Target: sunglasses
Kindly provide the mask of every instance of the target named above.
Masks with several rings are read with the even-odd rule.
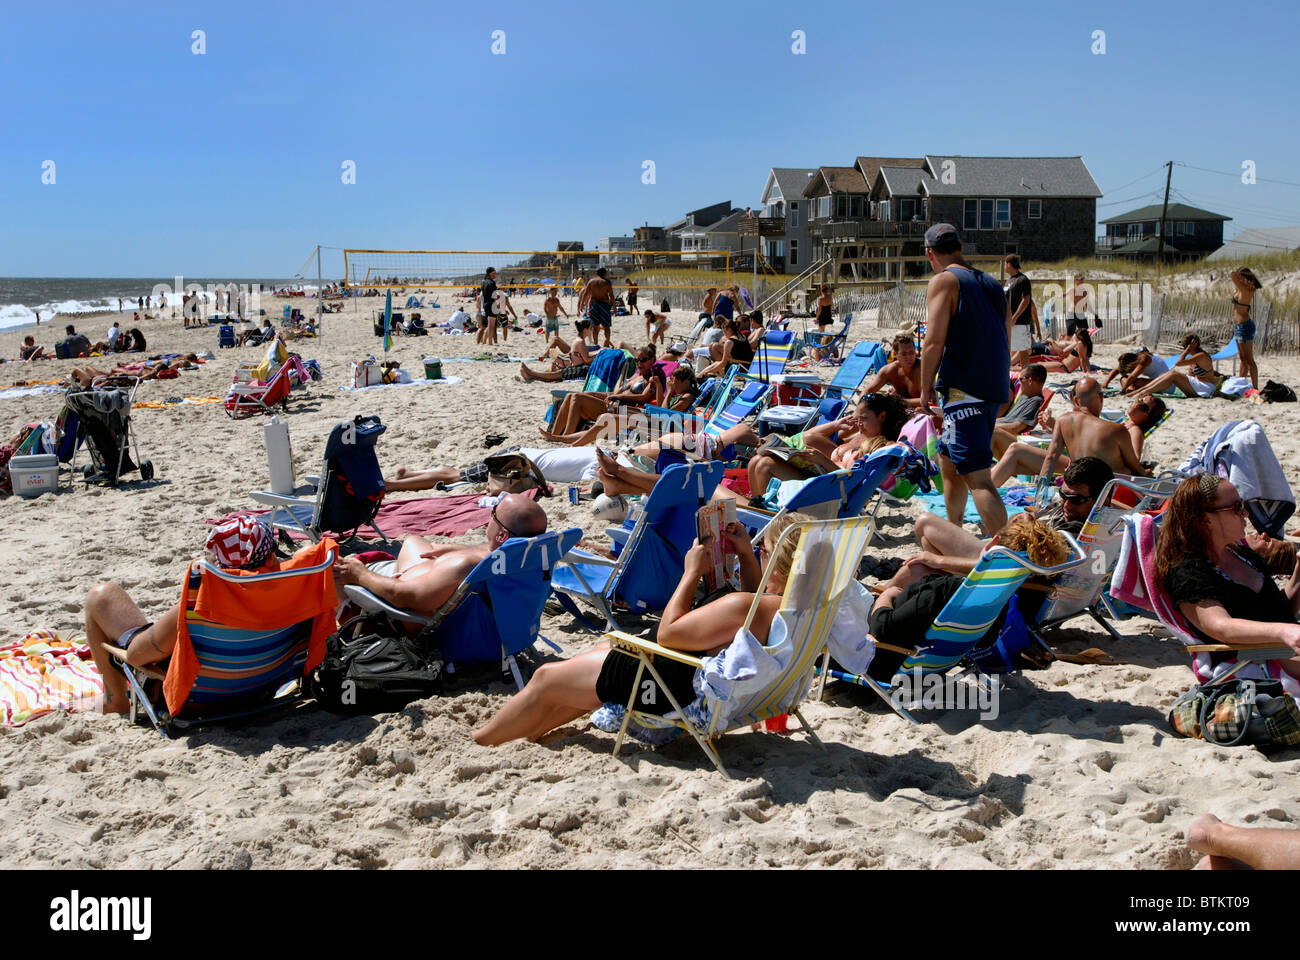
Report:
[[[513,538],[521,536],[510,529],[499,517],[497,513],[497,509],[498,505],[494,505],[491,510],[490,517],[500,526],[502,530],[506,532],[508,536]]]
[[[1247,515],[1247,507],[1243,500],[1239,498],[1232,503],[1223,506],[1206,508],[1206,513],[1233,511],[1238,517],[1245,518]]]
[[[1095,501],[1096,497],[1088,494],[1076,494],[1061,492],[1057,493],[1061,500],[1072,504],[1080,504]]]

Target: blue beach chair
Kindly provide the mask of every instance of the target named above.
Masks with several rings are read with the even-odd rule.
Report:
[[[580,392],[609,392],[616,388],[621,379],[626,355],[623,351],[615,348],[607,348],[599,351],[594,358]],[[544,418],[544,422],[548,425],[553,422],[554,417],[565,397],[575,391],[555,389],[551,391],[552,403]]]
[[[844,314],[841,329],[832,333],[812,332],[804,332],[804,345],[809,349],[815,349],[837,353],[846,344],[848,331],[852,318],[852,314]]]
[[[1218,362],[1224,360],[1237,359],[1239,352],[1236,338],[1229,340],[1228,344],[1219,351],[1211,356],[1216,374],[1218,371]],[[1169,369],[1174,369],[1174,364],[1172,359],[1168,360]]]
[[[377,417],[358,417],[351,422],[338,423],[332,430],[326,443],[321,476],[307,476],[308,486],[300,492],[282,494],[269,491],[252,491],[249,495],[255,501],[272,507],[268,521],[273,528],[301,532],[317,543],[325,532],[346,533],[368,524],[387,539],[374,520],[386,490],[375,451],[378,438],[387,429]],[[286,472],[292,476],[291,463]]]
[[[753,359],[744,375],[746,379],[770,383],[772,377],[781,375],[792,353],[794,335],[792,331],[784,330],[769,330],[759,343]]]
[[[344,588],[346,596],[364,610],[385,615],[395,622],[422,627],[419,639],[441,649],[448,671],[453,673],[456,663],[502,662],[520,690],[525,685],[515,657],[541,639],[559,653],[560,647],[539,634],[541,617],[551,590],[552,577],[562,557],[575,547],[583,532],[576,527],[561,531],[553,531],[531,538],[510,538],[476,565],[450,599],[432,616],[396,608],[363,588],[352,584]]]
[[[723,463],[711,461],[670,466],[661,476],[646,500],[624,548],[616,560],[574,549],[568,552],[552,580],[551,588],[562,605],[591,630],[617,629],[613,607],[619,603],[638,614],[663,609],[682,577],[685,555],[697,535],[696,512],[710,499],[723,476]],[[578,600],[597,608],[607,624],[603,628],[589,620],[576,605]]]
[[[887,350],[882,343],[871,341],[862,341],[856,345],[844,360],[824,393],[827,397],[841,397],[847,402],[868,377],[879,371],[888,361]]]

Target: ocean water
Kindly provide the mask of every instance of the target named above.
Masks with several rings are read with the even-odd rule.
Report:
[[[299,280],[283,278],[215,278],[183,277],[181,287],[176,287],[176,278],[21,278],[0,277],[0,330],[35,323],[37,311],[43,324],[56,315],[96,311],[117,310],[119,296],[125,311],[135,310],[139,296],[149,298],[152,306],[180,306],[185,287],[195,283],[202,287],[204,300],[213,300],[212,288],[230,283],[255,287],[260,283],[265,290],[296,286],[312,292],[316,283],[306,284]]]

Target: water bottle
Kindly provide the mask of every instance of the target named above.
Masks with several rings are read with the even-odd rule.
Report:
[[[1050,497],[1051,485],[1049,478],[1040,476],[1037,481],[1035,490],[1034,503],[1036,507],[1041,508],[1046,506]]]

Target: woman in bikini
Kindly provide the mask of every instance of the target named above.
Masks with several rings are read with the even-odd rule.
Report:
[[[566,434],[551,433],[543,435],[550,441],[571,446],[585,446],[601,441],[616,444],[625,432],[634,430],[643,434],[649,433],[649,420],[644,414],[619,411],[602,413],[588,429]],[[677,411],[688,410],[696,395],[694,374],[689,366],[679,366],[668,379],[668,389],[663,405],[667,409]]]
[[[833,299],[829,285],[823,284],[820,289],[820,295],[817,302],[817,310],[815,321],[820,335],[825,336],[833,322]],[[825,351],[818,349],[814,349],[810,351],[813,361],[819,361],[823,359]]]
[[[1047,372],[1074,372],[1089,373],[1091,369],[1091,358],[1093,351],[1093,342],[1091,336],[1086,328],[1078,328],[1074,332],[1070,341],[1071,345],[1059,361],[1050,360],[1040,361]]]
[[[1237,342],[1239,355],[1239,375],[1250,378],[1253,388],[1258,389],[1258,370],[1253,353],[1253,341],[1257,329],[1251,315],[1253,297],[1256,291],[1262,288],[1262,284],[1248,267],[1239,267],[1229,274],[1236,291],[1232,299],[1234,322],[1234,335]]]
[[[754,358],[754,350],[749,341],[742,333],[738,323],[734,318],[724,321],[724,339],[719,343],[709,346],[710,354],[714,362],[698,372],[700,378],[724,373],[731,364],[738,364],[747,368]]]
[[[642,347],[636,357],[636,374],[623,390],[610,393],[598,392],[572,393],[565,397],[554,417],[551,430],[538,429],[543,439],[554,441],[556,437],[577,432],[577,428],[583,420],[598,420],[604,412],[617,413],[621,405],[661,405],[666,391],[666,380],[660,368],[655,365],[656,356],[653,347]]]
[[[1173,369],[1153,379],[1142,387],[1134,396],[1138,398],[1165,391],[1175,386],[1190,398],[1196,397],[1207,398],[1214,395],[1222,381],[1221,377],[1214,372],[1212,358],[1202,347],[1197,334],[1187,333],[1182,340],[1182,352],[1175,362],[1175,367],[1190,367],[1186,373],[1177,369]]]
[[[731,523],[722,534],[738,558],[742,591],[729,593],[692,610],[692,601],[704,575],[712,563],[711,543],[697,543],[686,553],[684,573],[661,618],[656,641],[663,646],[700,656],[711,656],[726,648],[743,625],[757,593],[759,607],[748,630],[760,644],[765,644],[791,569],[799,537],[787,537],[774,557],[772,553],[785,529],[806,517],[790,513],[773,521],[765,530],[757,557],[742,524]],[[605,702],[628,704],[637,678],[638,660],[600,643],[590,652],[539,667],[523,690],[511,698],[492,719],[472,733],[480,745],[493,746],[519,739],[537,740],[551,731],[598,709]],[[696,668],[658,657],[654,664],[675,700],[684,707],[697,698],[692,684]],[[647,673],[635,706],[644,712],[666,714],[674,709],[666,691]],[[763,582],[763,563],[770,565],[767,580]]]

